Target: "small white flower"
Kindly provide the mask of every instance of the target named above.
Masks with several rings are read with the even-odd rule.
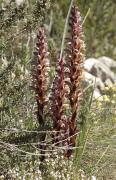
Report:
[[[14,80],[15,76],[16,77],[15,73],[12,72],[11,75],[12,80]]]
[[[96,178],[97,177],[93,176],[92,175],[91,180],[96,180]]]
[[[0,178],[1,180],[4,179],[4,175],[1,175]]]
[[[8,66],[8,62],[6,58],[2,58],[2,62],[4,67],[7,67]]]
[[[17,6],[19,6],[23,4],[25,0],[15,0]]]

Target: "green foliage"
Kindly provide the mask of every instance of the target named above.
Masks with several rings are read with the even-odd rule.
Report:
[[[89,10],[89,13],[83,26],[84,28],[86,44],[88,45],[86,46],[87,52],[87,57],[98,57],[102,55],[106,55],[110,57],[115,58],[115,53],[116,53],[115,49],[116,43],[116,33],[115,29],[116,23],[116,11],[115,13],[116,6],[116,2],[112,0],[113,1],[109,0],[108,1],[104,0],[100,1],[101,0],[79,0],[81,1],[76,1],[77,4],[80,8],[83,18],[85,17],[88,10]],[[55,12],[53,12],[53,28],[51,34],[51,36],[55,37],[55,42],[57,40],[60,45],[61,39],[59,39],[59,34],[60,32],[62,33],[63,32],[62,25],[67,13],[69,5],[69,1],[55,1],[54,6]],[[56,36],[56,32],[57,34],[58,36]]]

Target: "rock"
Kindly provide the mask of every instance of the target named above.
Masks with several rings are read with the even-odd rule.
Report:
[[[115,61],[112,59],[108,57],[104,56],[103,56],[99,58],[98,57],[98,61],[102,62],[104,64],[111,69],[114,68],[116,68],[116,61]]]
[[[84,69],[88,72],[90,72],[91,69],[94,65],[96,61],[96,59],[94,58],[88,58],[84,63]]]
[[[105,87],[104,84],[99,77],[96,77],[91,74],[87,72],[83,72],[84,80],[87,85],[88,82],[88,85],[92,85],[93,86],[99,90],[101,93],[103,91]]]
[[[83,73],[84,78],[83,82],[83,86],[86,87],[91,86],[91,84],[94,88],[94,92],[93,96],[95,99],[99,98],[102,94],[103,91],[106,86],[113,85],[116,81],[116,76],[114,72],[113,73],[112,68],[116,69],[116,62],[112,59],[108,57],[104,56],[101,57],[97,59],[93,58],[89,58],[85,61],[84,66],[85,71]]]
[[[86,60],[84,65],[84,69],[88,72],[95,76],[95,77],[99,77],[101,80],[101,81],[105,83],[105,82],[108,78],[113,84],[115,81],[115,75],[109,67],[100,61],[97,61],[99,60],[92,58],[90,58]]]
[[[103,91],[105,87],[103,81],[102,83],[101,79],[96,77],[89,73],[85,71],[84,73],[83,71],[83,78],[84,76],[82,83],[84,88],[85,87],[93,86],[94,90],[93,96],[95,99],[100,97],[102,93],[102,91]]]
[[[104,82],[108,79],[110,79],[113,83],[114,81],[114,74],[108,67],[103,64],[99,62],[100,63],[96,62],[98,63],[95,63],[90,72],[91,72],[91,74],[97,77],[98,77]]]
[[[84,78],[83,83],[84,87],[87,87],[92,85],[95,89],[94,90],[94,98],[97,98],[101,96],[103,91],[106,86],[113,85],[116,81],[116,74],[111,70],[114,68],[116,68],[116,62],[112,59],[104,56],[97,59],[93,58],[89,58],[85,61],[84,66],[85,71],[83,73]]]
[[[112,86],[113,84],[111,80],[109,79],[108,78],[105,82],[105,86]]]

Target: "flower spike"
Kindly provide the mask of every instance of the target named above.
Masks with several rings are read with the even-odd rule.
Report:
[[[80,82],[82,78],[83,66],[84,61],[85,57],[85,47],[83,37],[82,25],[80,13],[77,7],[75,6],[73,6],[71,10],[71,14],[69,22],[71,39],[68,39],[68,40],[66,52],[66,67],[68,67],[69,71],[68,70],[68,75],[70,83],[68,83],[70,91],[69,92],[69,99],[71,108],[71,112],[72,114],[70,119],[69,128],[69,133],[71,137],[70,140],[70,144],[72,147],[75,146],[76,136],[75,134],[77,134],[77,121],[76,123],[77,114],[79,107],[79,100],[81,93],[80,86]],[[71,154],[72,152],[70,149],[67,153],[68,158]]]
[[[44,129],[46,122],[45,118],[46,110],[47,98],[48,80],[49,61],[48,57],[49,53],[48,54],[46,39],[45,35],[44,30],[43,28],[39,28],[37,37],[36,50],[34,53],[34,59],[32,63],[33,64],[32,75],[33,77],[32,86],[35,92],[36,96],[37,108],[37,113],[36,111],[37,117],[37,119],[39,123],[40,127],[41,127]],[[40,141],[42,142],[44,141],[46,137],[46,133],[43,133],[40,137]],[[41,154],[43,154],[46,152],[42,150],[46,149],[45,148],[45,146],[40,145],[40,149],[42,149]],[[42,155],[40,159],[42,162],[44,159],[44,155]]]
[[[40,125],[43,125],[44,123],[44,110],[47,100],[47,95],[48,77],[48,70],[49,66],[48,53],[46,39],[45,35],[44,30],[45,29],[39,28],[37,37],[36,50],[34,53],[33,67],[32,72],[33,79],[32,86],[35,91],[36,96],[37,108],[37,118]]]
[[[66,139],[67,135],[68,124],[68,120],[64,113],[65,108],[64,107],[66,95],[65,81],[64,72],[64,61],[62,57],[61,60],[58,61],[56,72],[56,75],[54,79],[52,90],[51,99],[52,103],[51,107],[53,122],[53,128],[56,132],[53,136],[54,140],[53,143],[55,143],[57,145],[61,144],[64,145],[66,143],[64,139]]]

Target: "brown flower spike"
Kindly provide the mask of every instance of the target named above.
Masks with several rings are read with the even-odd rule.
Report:
[[[82,25],[80,13],[77,7],[73,6],[71,10],[71,14],[69,23],[70,29],[70,33],[71,37],[69,40],[66,51],[67,52],[66,61],[66,66],[67,66],[69,71],[68,75],[70,83],[69,88],[70,89],[69,94],[69,98],[71,109],[72,114],[71,117],[69,124],[69,132],[70,136],[73,136],[70,139],[70,146],[75,146],[76,135],[75,135],[77,132],[77,121],[76,123],[77,112],[79,108],[79,100],[81,92],[80,89],[80,82],[82,78],[83,65],[85,57],[84,52],[85,54],[85,47],[83,39]],[[70,150],[69,149],[67,156],[70,156],[72,151]]]
[[[65,88],[64,73],[64,61],[62,57],[61,60],[58,61],[56,72],[56,76],[55,76],[52,88],[51,100],[52,102],[51,108],[53,121],[53,128],[55,132],[55,134],[53,136],[53,143],[55,143],[57,145],[61,144],[64,145],[65,143],[64,138],[65,140],[67,135],[66,135],[68,127],[68,122],[66,116],[64,114],[64,110],[65,110],[64,106],[66,90]]]
[[[35,91],[36,95],[37,109],[37,118],[40,125],[44,125],[44,110],[47,100],[47,95],[48,77],[48,70],[49,66],[48,53],[49,55],[47,48],[46,38],[44,33],[44,29],[40,28],[38,31],[36,47],[36,51],[34,53],[33,67],[32,73],[33,79],[33,87]]]
[[[39,123],[40,127],[44,128],[46,122],[45,119],[45,114],[47,101],[47,97],[48,81],[48,72],[49,66],[48,53],[46,39],[45,35],[44,30],[45,29],[39,28],[37,37],[36,50],[34,53],[34,59],[32,63],[33,65],[32,73],[33,79],[32,86],[35,91],[36,96],[37,108],[37,119]],[[40,137],[40,140],[41,142],[45,140],[46,134],[42,134]],[[43,146],[40,146],[41,149],[43,149]],[[44,154],[43,150],[41,153]],[[43,156],[42,159],[44,159]]]

